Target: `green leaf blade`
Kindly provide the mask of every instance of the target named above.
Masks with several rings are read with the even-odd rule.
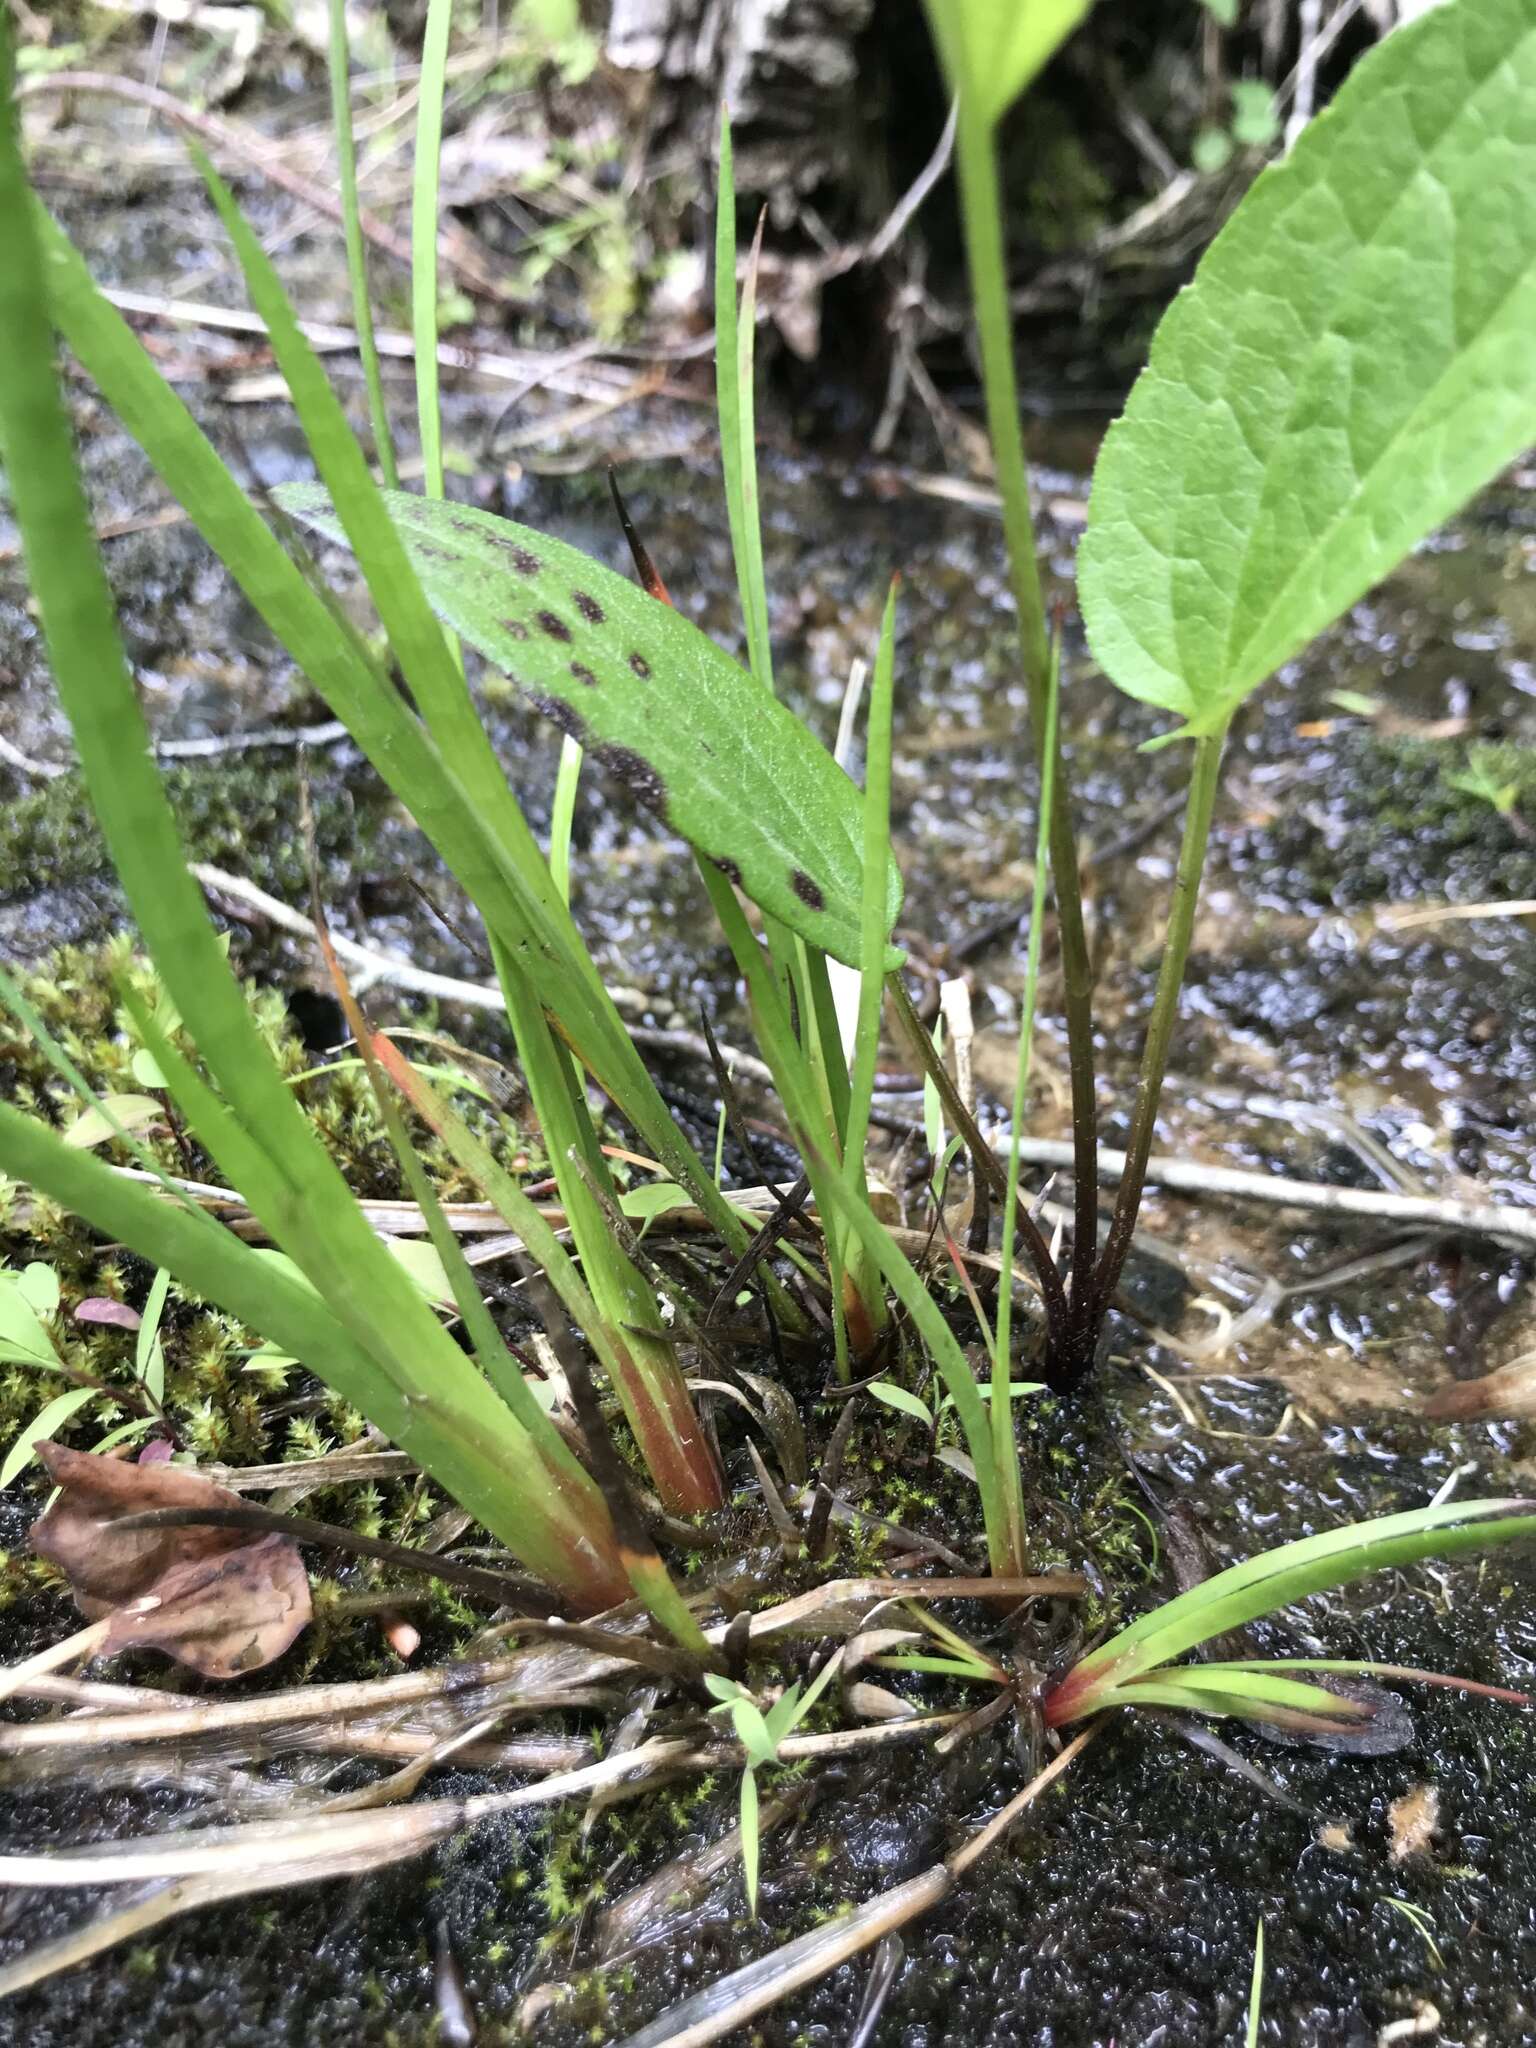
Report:
[[[0,1493],[7,1489],[32,1460],[37,1443],[50,1437],[79,1409],[99,1396],[100,1390],[93,1386],[70,1388],[45,1404],[19,1432],[0,1467]]]
[[[1536,1513],[1528,1512],[1533,1502],[1518,1498],[1494,1498],[1433,1506],[1330,1529],[1240,1562],[1142,1616],[1080,1661],[1054,1691],[1059,1724],[1096,1709],[1100,1699],[1206,1642],[1306,1598],[1387,1567],[1408,1565],[1432,1556],[1444,1558],[1536,1536]]]
[[[851,966],[859,963],[863,822],[860,794],[831,756],[797,719],[683,616],[566,543],[469,506],[431,503],[409,493],[385,493],[388,509],[434,610],[651,810],[738,883],[764,911]],[[293,484],[274,493],[289,514],[333,540],[347,542],[327,494],[318,486]],[[893,862],[887,879],[888,931],[900,906],[900,879]],[[886,966],[899,964],[900,954],[889,947]]]
[[[60,1369],[62,1362],[51,1337],[28,1298],[20,1276],[9,1272],[0,1272],[0,1363],[20,1364],[52,1371]]]
[[[1536,125],[1536,10],[1529,0],[1453,0],[1395,33],[1357,66],[1331,107],[1303,135],[1289,159],[1261,175],[1164,320],[1124,414],[1104,442],[1080,562],[1081,604],[1095,658],[1126,693],[1184,717],[1192,735],[1216,731],[1244,697],[1352,604],[1536,436],[1536,205]]]

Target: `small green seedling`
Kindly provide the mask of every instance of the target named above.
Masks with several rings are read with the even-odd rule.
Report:
[[[760,1861],[759,1806],[756,1771],[778,1763],[781,1744],[804,1720],[841,1665],[843,1652],[838,1650],[803,1691],[799,1680],[789,1686],[765,1712],[751,1692],[739,1683],[713,1673],[704,1673],[704,1685],[719,1704],[709,1711],[729,1718],[734,1736],[747,1754],[740,1790],[740,1826],[744,1872],[750,1915],[756,1919]]]
[[[60,1293],[58,1277],[52,1268],[36,1260],[18,1272],[0,1268],[0,1363],[19,1364],[58,1372],[63,1364],[44,1319],[52,1316],[58,1308]]]
[[[884,1405],[913,1419],[931,1431],[935,1430],[944,1414],[955,1406],[953,1397],[945,1394],[932,1409],[920,1396],[894,1382],[883,1378],[868,1382],[863,1390]],[[1046,1390],[1043,1382],[1011,1381],[1007,1385],[1008,1400],[1012,1402]],[[994,1384],[983,1382],[977,1385],[978,1398],[989,1402],[994,1396]]]
[[[134,1393],[93,1378],[82,1381],[70,1370],[46,1326],[61,1305],[58,1274],[39,1261],[16,1273],[0,1270],[0,1361],[73,1378],[76,1382],[48,1400],[19,1431],[0,1466],[0,1492],[13,1483],[34,1459],[36,1443],[50,1438],[81,1410],[97,1400],[115,1403],[128,1399],[144,1410],[111,1430],[91,1448],[101,1452],[149,1430],[164,1409],[165,1361],[159,1331],[171,1275],[163,1268],[157,1272],[138,1325],[134,1361]]]
[[[1265,1924],[1261,1916],[1257,1927],[1245,2035],[1245,2048],[1258,2048],[1261,2021],[1265,1955]]]
[[[1434,1917],[1422,1906],[1399,1896],[1389,1895],[1383,1897],[1381,1903],[1401,1916],[1419,1935],[1435,1970],[1443,1974],[1445,1967],[1445,1958],[1436,1938]]]
[[[1445,772],[1444,779],[1448,787],[1485,803],[1499,815],[1507,819],[1513,815],[1521,792],[1521,780],[1508,778],[1504,772],[1508,760],[1503,750],[1496,746],[1474,745],[1469,750],[1464,769]]]

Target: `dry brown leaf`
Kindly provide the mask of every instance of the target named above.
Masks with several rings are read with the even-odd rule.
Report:
[[[129,1463],[72,1450],[43,1440],[36,1453],[61,1491],[30,1531],[34,1550],[65,1572],[82,1613],[90,1619],[114,1617],[99,1654],[131,1647],[156,1647],[208,1677],[227,1680],[259,1668],[285,1651],[312,1616],[309,1583],[296,1546],[283,1535],[198,1526],[137,1530],[121,1528],[123,1519],[162,1508],[240,1507],[239,1497],[195,1472],[164,1463]]]

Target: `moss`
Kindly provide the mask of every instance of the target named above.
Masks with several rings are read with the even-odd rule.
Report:
[[[299,823],[300,769],[295,759],[235,755],[212,762],[168,767],[163,782],[192,857],[240,872],[280,896],[302,901],[307,891],[307,862]],[[54,892],[89,883],[115,888],[106,849],[81,778],[69,773],[11,799],[0,810],[0,875],[8,878],[0,902],[22,900],[43,876]],[[388,794],[375,784],[352,790],[322,771],[310,780],[317,849],[324,875],[340,884],[373,859],[391,810]]]
[[[1291,806],[1249,839],[1249,846],[1267,865],[1277,861],[1286,868],[1286,894],[1298,904],[1345,908],[1428,897],[1464,900],[1526,898],[1536,893],[1536,845],[1521,825],[1536,807],[1536,749],[1505,743],[1470,747],[1466,741],[1388,737],[1365,731],[1346,731],[1322,747],[1312,775],[1328,792],[1327,830],[1319,824],[1314,806]],[[1474,766],[1511,795],[1513,818],[1468,786]]]
[[[225,1313],[172,1285],[160,1328],[165,1365],[164,1416],[177,1443],[203,1462],[262,1463],[312,1458],[364,1437],[363,1417],[289,1363],[252,1357],[258,1339]],[[155,1427],[152,1407],[136,1381],[134,1332],[75,1321],[73,1311],[88,1296],[143,1307],[154,1275],[144,1260],[102,1244],[90,1227],[47,1200],[0,1181],[0,1262],[17,1269],[38,1261],[58,1274],[62,1305],[48,1327],[65,1372],[0,1365],[0,1443],[9,1442],[47,1401],[82,1379],[100,1382],[103,1392],[58,1429],[62,1440],[86,1448],[122,1424],[137,1422],[143,1435]],[[101,1094],[145,1093],[146,1083],[133,1069],[138,1046],[120,999],[125,980],[152,1006],[163,1000],[152,972],[120,941],[97,949],[62,948],[23,982],[27,999],[91,1085]],[[302,1082],[296,1097],[349,1184],[363,1194],[394,1198],[403,1192],[362,1073],[346,1070]],[[311,1513],[409,1541],[442,1505],[432,1488],[396,1483],[333,1489],[310,1499]],[[40,1048],[7,1012],[0,1015],[0,1089],[17,1105],[62,1128],[75,1121],[79,1104]],[[279,993],[252,989],[249,1000],[258,1031],[281,1071],[292,1080],[314,1067]],[[168,1173],[220,1182],[219,1169],[167,1116],[140,1133],[151,1156]],[[467,1115],[505,1156],[522,1148],[522,1136],[487,1105],[467,1100]],[[0,1565],[0,1607],[32,1596],[41,1582],[30,1559]],[[418,1136],[429,1171],[452,1198],[471,1192],[430,1132]],[[433,1612],[445,1629],[465,1633],[475,1622],[469,1610],[445,1595]],[[126,1149],[109,1142],[99,1156],[128,1164]],[[330,1643],[323,1627],[316,1632],[311,1663]]]

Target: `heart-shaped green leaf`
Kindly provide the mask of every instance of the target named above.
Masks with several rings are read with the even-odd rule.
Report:
[[[385,500],[434,611],[648,807],[782,923],[849,965],[859,964],[863,827],[861,795],[829,753],[793,715],[688,620],[606,567],[561,541],[477,509],[388,491]],[[325,492],[316,485],[290,485],[273,494],[290,515],[345,546],[345,536]],[[901,904],[900,876],[892,862],[888,882],[889,929]],[[892,948],[886,966],[899,966],[902,955]]]
[[[1216,731],[1251,690],[1307,644],[1536,436],[1536,0],[1450,0],[1391,35],[1355,68],[1331,107],[1304,132],[1290,158],[1259,177],[1160,326],[1145,369],[1100,455],[1079,566],[1080,601],[1094,656],[1126,693],[1183,716],[1191,735]]]

